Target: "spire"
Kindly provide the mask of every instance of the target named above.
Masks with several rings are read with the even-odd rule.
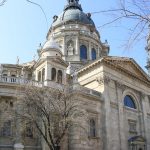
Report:
[[[82,8],[80,4],[79,5],[79,0],[67,0],[68,2],[69,3],[65,6],[64,10],[67,10],[73,8],[74,9],[78,9],[82,11]]]

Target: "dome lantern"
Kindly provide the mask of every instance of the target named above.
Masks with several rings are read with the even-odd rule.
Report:
[[[82,8],[80,4],[79,5],[79,0],[67,0],[68,2],[69,3],[65,6],[64,11],[65,11],[72,8],[76,9],[80,9],[78,10],[82,11]]]

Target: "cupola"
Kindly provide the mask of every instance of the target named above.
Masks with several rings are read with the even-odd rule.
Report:
[[[39,52],[39,56],[42,58],[45,58],[49,56],[54,56],[52,57],[57,56],[62,57],[62,54],[61,49],[58,43],[54,40],[53,36],[51,36],[49,40],[46,41],[43,47]]]

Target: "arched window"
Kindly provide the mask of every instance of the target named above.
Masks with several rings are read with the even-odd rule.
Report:
[[[54,68],[52,68],[52,79],[51,77],[52,81],[56,81],[56,69]]]
[[[42,82],[46,81],[45,80],[45,68],[43,68],[42,71]]]
[[[87,49],[85,45],[81,45],[83,46],[80,46],[80,59],[82,60],[86,60],[87,58]]]
[[[11,80],[9,81],[13,82],[16,82],[16,75],[12,74],[11,76]]]
[[[96,137],[96,123],[94,119],[90,119],[90,137]]]
[[[126,97],[125,95],[124,101],[124,105],[131,108],[136,109],[136,106],[134,101],[131,96],[127,95]]]
[[[41,82],[41,71],[39,71],[38,74],[38,81]]]
[[[96,58],[96,50],[93,48],[91,52],[92,60],[95,60]]]
[[[62,83],[62,71],[60,70],[58,70],[57,78],[57,82],[60,83]]]

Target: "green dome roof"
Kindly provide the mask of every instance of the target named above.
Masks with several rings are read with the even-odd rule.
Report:
[[[54,16],[54,21],[52,25],[53,27],[56,26],[63,24],[66,22],[76,21],[76,22],[84,24],[90,25],[95,27],[95,25],[92,19],[91,20],[91,15],[89,14],[85,14],[82,10],[81,5],[78,4],[78,1],[74,1],[76,2],[71,2],[67,5],[66,6],[63,12],[58,16]]]

